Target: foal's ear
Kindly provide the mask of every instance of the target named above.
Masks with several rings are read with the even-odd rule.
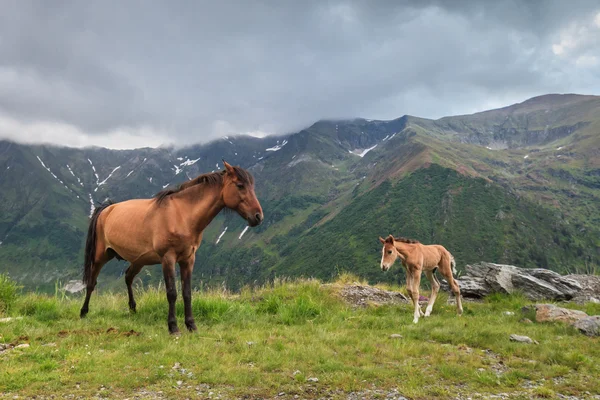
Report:
[[[233,176],[237,175],[235,173],[235,172],[234,168],[228,163],[224,160],[222,160],[225,168],[228,174],[229,174]]]
[[[394,239],[393,235],[390,234],[386,239],[385,241],[388,243],[394,244],[392,243],[394,243]]]
[[[379,241],[383,244],[387,243],[386,242],[382,237],[379,237]]]

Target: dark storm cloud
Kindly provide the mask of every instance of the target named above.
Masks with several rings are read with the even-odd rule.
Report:
[[[531,1],[431,1],[349,1],[281,2],[277,1],[171,2],[118,1],[58,2],[20,1],[4,2],[0,20],[0,136],[29,141],[51,141],[77,145],[95,143],[116,147],[173,142],[183,144],[206,141],[225,134],[255,132],[280,133],[298,129],[318,119],[362,116],[369,118],[394,118],[406,113],[427,117],[470,112],[506,104],[548,92],[598,92],[600,88],[599,64],[600,6],[597,2]]]

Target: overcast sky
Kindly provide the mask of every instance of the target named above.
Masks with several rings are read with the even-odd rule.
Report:
[[[351,118],[391,119],[407,114],[430,118],[469,113],[516,103],[540,94],[553,93],[600,94],[600,2],[596,1],[352,1],[160,1],[48,1],[2,0],[0,16],[0,137],[31,143],[58,143],[71,146],[99,145],[114,148],[127,148],[165,144],[187,145],[234,134],[274,134],[294,132],[322,118]]]

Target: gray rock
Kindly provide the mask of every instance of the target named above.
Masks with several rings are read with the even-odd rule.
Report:
[[[404,337],[400,334],[392,334],[388,337],[393,339],[396,338],[400,338]]]
[[[591,336],[600,336],[600,315],[596,315],[594,316],[589,316],[581,319],[575,322],[574,326],[586,335]]]
[[[536,322],[552,322],[556,321],[569,323],[571,324],[579,320],[588,316],[585,312],[577,310],[573,310],[560,307],[556,306],[552,304],[535,304],[536,314]]]
[[[71,293],[77,293],[83,291],[86,287],[86,285],[80,280],[70,280],[64,287],[63,289],[68,292]]]
[[[582,288],[581,284],[577,281],[563,276],[550,270],[540,269],[529,269],[519,268],[514,266],[484,262],[466,266],[466,274],[457,279],[461,290],[461,294],[465,297],[481,298],[493,293],[504,293],[509,294],[517,292],[523,293],[528,299],[535,300],[549,299],[554,300],[568,300],[574,297]]]
[[[538,344],[538,342],[533,340],[530,338],[526,336],[511,334],[510,336],[510,340],[516,342],[532,344]]]
[[[3,318],[0,318],[0,323],[6,323],[10,322],[14,320],[20,320],[24,317],[7,317]]]
[[[566,275],[566,278],[577,281],[582,287],[582,290],[578,292],[576,296],[572,300],[579,303],[592,302],[596,303],[600,302],[600,276],[593,275],[573,274],[571,275]]]

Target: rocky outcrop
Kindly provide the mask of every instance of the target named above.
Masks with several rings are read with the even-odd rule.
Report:
[[[567,278],[576,281],[582,286],[582,290],[580,290],[572,300],[576,302],[583,303],[587,302],[600,303],[600,276],[594,275],[572,274],[564,276]]]
[[[493,293],[520,293],[532,300],[569,300],[573,298],[582,290],[582,286],[578,281],[568,278],[550,270],[542,269],[526,269],[508,265],[482,262],[480,263],[466,266],[466,274],[457,279],[461,289],[461,293],[464,297],[481,298]]]
[[[409,299],[400,292],[389,291],[366,285],[355,284],[353,285],[346,285],[338,289],[338,294],[348,303],[354,306],[366,307],[370,304],[380,305],[387,304],[393,304],[408,303]]]

